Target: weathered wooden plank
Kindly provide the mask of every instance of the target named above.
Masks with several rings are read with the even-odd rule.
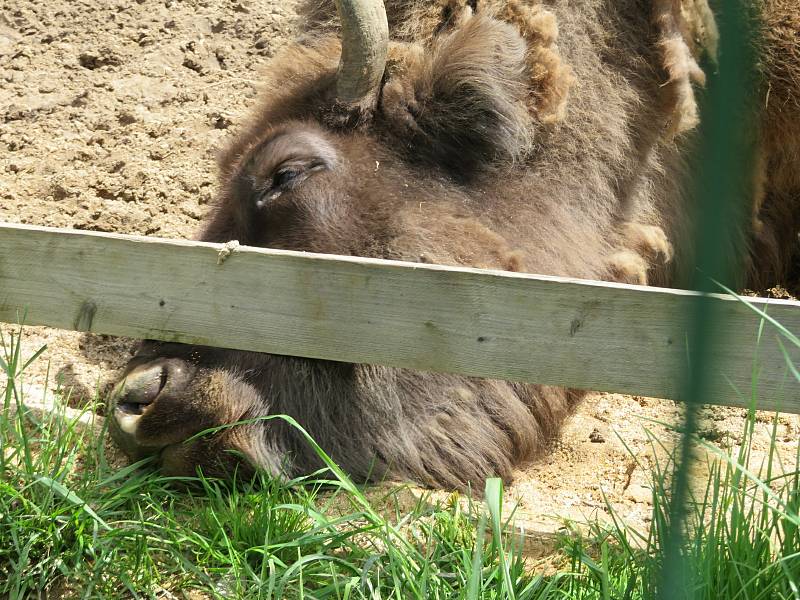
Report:
[[[686,345],[690,308],[699,295],[690,292],[520,274],[250,248],[242,248],[218,265],[221,245],[0,224],[0,320],[15,322],[26,308],[26,323],[131,337],[150,338],[345,361],[371,363],[679,399],[681,374],[687,363]],[[757,363],[759,407],[800,413],[800,387],[788,374],[775,329],[768,325],[759,347],[756,342],[760,318],[740,301],[717,295],[712,300],[725,318],[714,353],[719,362],[708,403],[747,405],[753,367]],[[794,333],[800,332],[800,302],[751,299]],[[797,365],[800,354],[791,349],[793,362]]]

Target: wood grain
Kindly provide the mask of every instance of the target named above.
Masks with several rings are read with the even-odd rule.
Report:
[[[692,306],[702,296],[692,292],[502,272],[242,247],[219,261],[222,245],[5,224],[0,224],[0,320],[30,324],[106,334],[235,348],[254,351],[440,371],[680,400]],[[735,297],[707,296],[719,312],[720,322],[713,349],[715,360],[707,403],[748,406],[755,372],[758,407],[800,413],[800,385],[791,375],[778,340],[782,338],[793,365],[800,363],[800,352],[769,323],[757,343],[761,316]],[[748,298],[748,302],[780,322],[794,334],[800,333],[800,302]]]

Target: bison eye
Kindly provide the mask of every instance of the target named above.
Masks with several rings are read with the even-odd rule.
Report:
[[[249,180],[256,197],[255,205],[259,210],[278,198],[284,193],[293,189],[314,173],[329,168],[329,163],[323,159],[316,158],[303,161],[294,161],[281,167],[272,175],[271,179],[265,178],[262,184],[258,186],[256,177],[250,177]]]
[[[283,187],[285,185],[298,177],[299,173],[297,170],[290,168],[280,169],[274,176],[273,179],[273,188]]]
[[[283,168],[276,172],[271,181],[259,191],[256,201],[256,207],[260,209],[280,197],[283,192],[287,190],[292,182],[298,182],[304,170],[296,168]]]

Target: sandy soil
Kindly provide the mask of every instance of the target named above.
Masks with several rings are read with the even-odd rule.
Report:
[[[254,101],[258,70],[292,33],[292,2],[280,1],[137,0],[133,2],[90,0],[0,0],[0,220],[22,223],[170,237],[193,236],[215,192],[214,152],[232,132]],[[587,399],[551,455],[520,473],[507,498],[519,501],[518,517],[529,532],[552,532],[559,524],[548,516],[578,518],[607,516],[603,492],[632,527],[644,527],[651,507],[646,468],[653,456],[647,430],[669,445],[672,437],[657,421],[675,421],[681,408],[672,402],[600,393]],[[46,358],[33,366],[27,381],[43,386],[48,360],[51,374],[74,389],[71,402],[76,406],[109,380],[126,361],[134,344],[131,340],[29,327],[24,342],[28,355],[47,343]],[[705,438],[729,446],[741,439],[743,410],[712,408],[704,416],[701,431]],[[787,456],[792,456],[800,431],[798,416],[781,416],[778,434]],[[767,448],[767,423],[759,423],[756,450]]]

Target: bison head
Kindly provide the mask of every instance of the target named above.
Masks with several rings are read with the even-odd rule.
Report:
[[[586,114],[574,123],[552,124],[550,88],[558,97],[572,76],[554,56],[554,36],[546,14],[483,15],[464,5],[458,15],[443,13],[439,22],[417,40],[386,41],[383,8],[370,4],[355,21],[380,20],[359,30],[345,17],[341,45],[336,36],[317,34],[287,49],[270,64],[264,100],[221,157],[219,201],[200,239],[287,249],[598,278],[608,274],[608,258],[616,251],[613,223],[620,182],[632,167],[623,160],[626,147],[641,143],[633,121],[620,124],[621,114],[635,106],[635,91],[608,92],[604,100],[610,113]],[[207,472],[227,474],[235,467],[263,469],[279,477],[315,471],[322,464],[301,435],[284,421],[259,418],[283,413],[293,416],[345,470],[361,480],[389,477],[412,479],[427,485],[460,488],[492,476],[511,477],[512,467],[544,448],[579,397],[579,393],[539,386],[388,368],[149,341],[143,343],[111,395],[112,434],[131,457],[158,455],[166,472],[188,475],[200,466]],[[607,82],[601,78],[579,98],[586,103],[602,95]],[[591,44],[591,37],[575,31],[576,44]],[[197,432],[221,426],[214,434],[196,437]]]

